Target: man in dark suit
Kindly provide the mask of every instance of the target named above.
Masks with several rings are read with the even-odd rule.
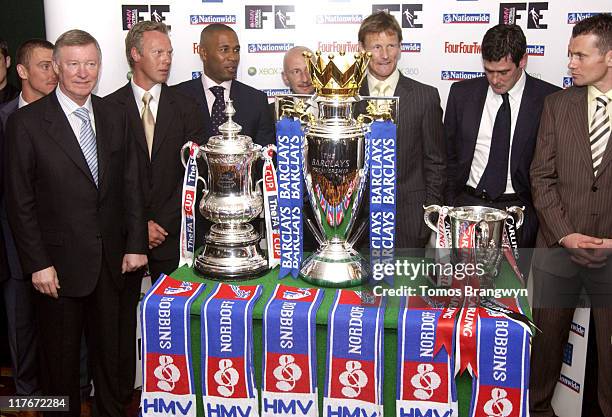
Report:
[[[445,198],[447,204],[453,206],[477,205],[503,209],[513,205],[526,207],[524,226],[518,231],[520,248],[534,248],[538,224],[537,217],[533,208],[529,179],[529,169],[534,151],[544,98],[560,88],[529,76],[524,70],[527,64],[526,39],[522,29],[516,25],[498,24],[487,31],[482,42],[482,56],[484,71],[486,76],[454,83],[450,90],[444,120],[448,165]],[[503,114],[509,123],[501,126]],[[524,268],[528,272],[528,261]]]
[[[101,416],[121,416],[123,405],[119,397],[119,334],[122,292],[130,277],[124,274],[146,266],[146,229],[134,150],[127,134],[126,121],[120,111],[91,93],[97,82],[101,57],[99,45],[91,35],[78,29],[61,34],[56,43],[53,55],[53,66],[60,82],[55,92],[15,112],[8,120],[6,138],[6,196],[9,219],[24,273],[32,275],[32,283],[38,293],[35,299],[41,360],[40,375],[43,395],[69,395],[70,415],[80,415],[79,376],[79,353],[82,332],[85,327],[95,386],[97,408]]]
[[[7,280],[3,287],[6,306],[9,331],[8,338],[11,354],[16,395],[26,396],[39,393],[37,354],[37,339],[32,296],[33,292],[31,276],[23,273],[12,233],[9,226],[4,198],[2,198],[0,205],[1,234],[6,244],[8,267]],[[16,53],[16,68],[21,81],[21,91],[20,95],[0,108],[0,150],[4,147],[4,133],[8,117],[18,109],[38,100],[54,90],[57,84],[57,78],[52,66],[53,43],[40,39],[31,39],[21,44]],[[4,159],[0,154],[0,164]]]
[[[533,266],[534,292],[534,323],[543,331],[535,336],[532,347],[530,390],[530,414],[534,417],[551,417],[556,414],[550,404],[561,369],[564,349],[577,301],[583,288],[589,297],[598,351],[597,386],[599,405],[605,417],[612,417],[612,242],[612,139],[612,44],[612,16],[602,14],[585,19],[574,26],[568,48],[569,64],[574,86],[545,98],[535,155],[530,170],[534,205],[540,221]]]
[[[145,205],[145,216],[148,221],[149,269],[153,282],[163,273],[170,274],[178,267],[181,218],[182,183],[184,171],[180,158],[181,147],[188,141],[202,143],[204,138],[204,124],[193,99],[166,85],[171,66],[173,49],[168,34],[167,26],[160,22],[142,21],[132,27],[126,37],[126,55],[133,74],[130,82],[110,95],[105,99],[121,108],[128,118],[129,129],[137,146],[139,177],[143,190]],[[127,400],[132,396],[135,373],[135,336],[129,333],[122,336],[122,354],[124,392]],[[134,329],[140,292],[140,281],[134,280],[132,288],[123,293],[129,298],[127,304],[130,322],[126,330]]]
[[[234,30],[224,24],[210,24],[202,30],[200,38],[199,52],[203,65],[203,72],[201,77],[178,84],[176,88],[180,91],[193,97],[198,104],[200,114],[206,126],[206,138],[218,134],[218,126],[226,120],[224,113],[226,100],[232,99],[236,114],[233,120],[242,126],[241,134],[248,135],[257,143],[261,145],[267,145],[275,142],[273,118],[269,108],[266,95],[262,92],[238,81],[235,78],[240,59],[240,46],[238,38]]]
[[[397,159],[396,205],[397,209],[395,245],[398,248],[423,248],[430,238],[430,232],[423,220],[423,205],[441,204],[443,200],[446,161],[444,149],[442,119],[442,111],[438,92],[436,88],[421,83],[402,75],[397,68],[401,53],[402,30],[393,16],[384,12],[378,12],[364,19],[359,30],[358,38],[361,49],[373,53],[369,63],[367,78],[360,91],[361,96],[399,96],[399,115],[393,115],[398,126],[396,155]]]

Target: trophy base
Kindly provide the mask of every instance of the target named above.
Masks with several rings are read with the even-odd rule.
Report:
[[[304,262],[300,271],[300,276],[304,281],[318,286],[342,288],[356,286],[365,283],[369,276],[369,269],[366,260],[356,251],[345,242],[330,242],[315,252]]]
[[[195,260],[194,267],[198,272],[208,278],[222,280],[241,280],[255,278],[268,271],[268,261],[259,247],[260,235],[250,223],[244,223],[235,225],[221,224],[214,224],[206,237],[202,253]]]

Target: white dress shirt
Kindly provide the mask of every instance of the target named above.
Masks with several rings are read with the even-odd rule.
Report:
[[[377,93],[377,85],[382,82],[387,85],[387,92],[384,96],[393,96],[396,89],[397,84],[399,80],[400,74],[399,70],[396,68],[394,72],[386,79],[382,81],[377,79],[372,75],[368,71],[367,78],[369,94],[372,96],[379,96]]]
[[[233,80],[225,81],[220,84],[217,83],[211,79],[203,72],[201,78],[203,86],[208,107],[209,115],[211,115],[212,111],[212,107],[215,100],[215,96],[209,88],[216,86],[220,86],[224,88],[224,101],[227,102],[229,98],[232,81]]]
[[[494,92],[489,85],[481,119],[469,177],[467,183],[469,187],[477,188],[479,182],[484,172],[487,165],[491,146],[492,134],[495,121],[498,111],[503,102],[502,96]],[[526,76],[523,70],[520,78],[512,88],[508,91],[511,115],[510,155],[508,157],[508,168],[506,188],[504,194],[515,194],[510,173],[510,163],[511,159],[513,138],[526,80]]]
[[[161,84],[157,83],[148,91],[152,97],[149,103],[149,107],[155,121],[157,117],[157,113],[161,91]],[[142,114],[144,107],[144,103],[142,99],[144,95],[147,91],[142,88],[135,83],[133,78],[130,83],[132,88],[135,100],[138,107],[138,112],[142,119]]]
[[[81,127],[83,123],[81,119],[73,113],[80,107],[86,108],[89,112],[90,123],[95,134],[96,133],[95,118],[91,101],[91,95],[89,95],[84,105],[80,106],[62,92],[60,87],[56,88],[56,95],[63,111],[66,115],[70,125],[78,141],[79,140]]]

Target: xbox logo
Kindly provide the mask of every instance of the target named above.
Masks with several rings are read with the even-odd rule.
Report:
[[[249,67],[248,69],[248,73],[251,77],[252,76],[256,75],[257,71],[255,67]]]

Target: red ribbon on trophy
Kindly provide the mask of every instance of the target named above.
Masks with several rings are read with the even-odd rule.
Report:
[[[268,145],[262,149],[262,154],[264,159],[263,174],[263,186],[264,208],[266,227],[266,240],[268,252],[268,261],[270,270],[280,264],[280,243],[278,193],[278,188],[276,170],[273,163],[273,158],[276,148],[274,145]]]
[[[184,145],[183,150],[188,146],[189,152],[189,158],[186,164],[183,182],[182,194],[181,215],[180,246],[179,250],[180,254],[179,267],[185,265],[192,266],[194,261],[195,243],[195,212],[194,208],[196,204],[197,181],[199,177],[197,162],[196,160],[199,152],[199,144],[189,141]],[[152,277],[154,280],[158,277]]]

